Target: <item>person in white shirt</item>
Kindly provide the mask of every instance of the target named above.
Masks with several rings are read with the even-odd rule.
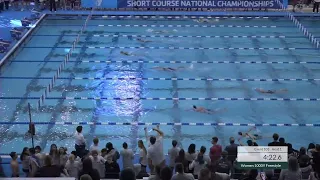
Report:
[[[175,166],[175,159],[178,157],[180,149],[181,148],[177,147],[177,141],[175,140],[172,141],[172,146],[173,146],[172,148],[168,150],[169,160],[169,167],[173,168],[171,169],[173,170]]]
[[[77,126],[75,136],[75,147],[77,155],[78,156],[81,158],[83,157],[85,149],[85,141],[84,137],[82,133],[83,127],[81,126]]]
[[[90,152],[92,152],[94,150],[98,151],[99,152],[100,152],[99,147],[99,139],[98,138],[94,138],[93,141],[93,143],[90,147]]]
[[[92,154],[88,157],[92,160],[92,165],[94,169],[98,170],[100,176],[102,179],[105,175],[105,164],[106,160],[101,156],[99,154],[97,150],[94,150],[90,153]]]
[[[72,177],[77,178],[78,176],[78,174],[80,170],[80,162],[75,160],[75,157],[72,153],[69,157],[69,160],[67,162],[65,167],[70,177]]]
[[[198,154],[196,159],[192,161],[193,162],[189,165],[189,169],[194,169],[193,174],[196,180],[200,175],[200,171],[205,168],[208,163],[209,165],[211,161],[209,157],[205,155],[206,149],[204,146],[201,146],[200,151]]]
[[[194,179],[193,175],[188,173],[184,173],[184,168],[183,164],[179,163],[177,163],[175,167],[175,172],[177,172],[177,174],[173,175],[171,179],[172,180],[194,180]]]
[[[42,150],[40,146],[36,146],[35,148],[36,154],[37,158],[38,156],[40,168],[41,167],[45,166],[44,165],[44,160],[45,154],[40,152],[42,151]]]
[[[147,151],[142,140],[139,140],[138,142],[138,146],[140,150],[139,153],[139,162],[141,166],[141,168],[140,175],[143,176],[143,177],[148,175],[146,170],[147,164]]]
[[[128,168],[130,168],[134,170],[137,175],[140,171],[140,169],[141,169],[139,164],[135,164],[135,165],[133,164],[134,154],[132,150],[130,149],[128,149],[128,145],[125,141],[123,144],[123,148],[120,152],[121,158],[122,156],[123,164],[123,169]]]
[[[164,133],[159,128],[153,128],[153,132],[154,131],[158,133],[158,137],[157,138],[154,136],[150,136],[149,141],[150,139],[150,145],[147,151],[147,155],[149,167],[152,172],[153,172],[155,166],[158,166],[163,167],[165,164],[165,160],[163,152],[163,139]],[[146,128],[145,131],[146,132],[147,132]]]

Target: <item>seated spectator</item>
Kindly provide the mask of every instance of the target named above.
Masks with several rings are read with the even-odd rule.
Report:
[[[201,171],[200,171],[198,180],[211,180],[211,173],[209,169],[207,168],[203,168],[205,169],[201,169]]]
[[[191,172],[189,170],[189,169],[188,165],[189,167],[189,162],[186,158],[185,152],[182,148],[179,152],[178,156],[175,160],[175,163],[181,163],[183,164],[185,168],[184,171],[187,173]]]
[[[298,160],[297,158],[292,156],[292,157],[289,158],[288,163],[288,169],[286,170],[282,170],[280,174],[279,180],[301,180],[302,178],[302,176],[301,171],[299,167]]]
[[[229,140],[230,144],[231,145],[226,146],[225,151],[227,151],[228,155],[228,159],[233,165],[233,163],[237,157],[237,149],[239,145],[237,144],[235,144],[235,139],[232,137],[231,136]]]
[[[196,159],[192,161],[193,162],[189,165],[189,169],[193,169],[194,170],[193,173],[195,179],[198,179],[201,169],[205,168],[207,164],[210,164],[211,162],[210,158],[207,156],[205,156],[206,149],[203,145],[200,149],[200,152],[198,154]]]
[[[312,171],[309,178],[309,180],[320,180],[320,169],[318,166],[313,173]]]
[[[274,133],[272,137],[273,137],[273,142],[268,143],[268,146],[278,146],[279,145],[278,138],[279,140],[279,135],[276,133]]]
[[[160,174],[161,172],[161,167],[160,166],[156,166],[155,169],[154,174],[153,174],[150,176],[149,176],[148,180],[161,180]]]
[[[82,169],[79,173],[78,179],[79,178],[83,175],[86,174],[90,175],[93,180],[100,180],[100,176],[98,171],[97,170],[93,168],[92,162],[90,158],[87,158],[83,160],[83,165]]]
[[[65,166],[67,161],[68,161],[67,149],[63,147],[60,147],[59,150],[59,165],[61,166]]]
[[[136,175],[132,168],[126,168],[122,170],[120,174],[120,178],[118,179],[123,180],[136,180]]]
[[[217,165],[210,163],[212,164],[208,165],[208,168],[211,172],[211,179],[213,180],[217,179],[221,180],[219,179],[224,180],[230,180],[230,176],[224,173],[220,173],[216,172],[217,167],[215,166]]]
[[[232,166],[231,162],[228,159],[228,153],[225,151],[222,152],[222,157],[217,163],[217,172],[222,173],[230,174]]]
[[[115,161],[113,161],[110,159],[106,161],[105,166],[105,178],[110,179],[118,179],[119,177],[120,169],[119,164]]]
[[[99,154],[97,150],[93,150],[92,152],[91,150],[91,156],[88,157],[91,159],[93,166],[94,169],[98,170],[100,176],[102,179],[105,175],[105,166],[106,160],[101,156]]]
[[[93,141],[93,143],[90,147],[90,151],[91,153],[94,149],[95,150],[99,152],[99,139],[98,138],[94,138]]]
[[[12,159],[10,163],[11,170],[12,172],[12,176],[10,177],[19,177],[19,163],[17,159],[18,157],[16,153],[17,152],[12,152],[11,151],[10,156]]]
[[[36,177],[60,177],[60,167],[56,165],[52,165],[52,160],[51,156],[47,155],[48,156],[45,156],[44,162],[44,166],[40,168],[36,174]]]
[[[194,180],[194,179],[193,175],[188,173],[184,173],[184,167],[182,163],[177,163],[175,167],[175,170],[177,174],[173,175],[171,179],[172,180]]]
[[[250,169],[252,170],[248,170],[246,174],[244,174],[241,178],[240,176],[239,180],[256,180],[258,176],[258,170],[256,169]]]
[[[72,177],[77,178],[78,176],[78,175],[80,168],[80,163],[79,161],[75,161],[75,155],[72,154],[70,155],[65,167],[70,177]]]
[[[177,147],[177,142],[178,141],[174,140],[172,142],[172,149],[171,147],[168,151],[169,161],[169,166],[173,169],[174,169],[175,163],[175,161],[179,154],[180,149],[181,148]]]
[[[85,174],[81,176],[80,179],[81,180],[92,180],[91,176],[87,174]]]
[[[172,169],[173,168],[166,166],[165,167],[161,169],[160,174],[160,179],[163,180],[171,180],[172,176],[172,172],[173,174]]]

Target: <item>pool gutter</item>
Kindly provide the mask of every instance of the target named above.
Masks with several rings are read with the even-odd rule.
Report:
[[[24,45],[32,33],[38,28],[38,23],[39,25],[42,21],[47,15],[48,14],[43,14],[37,21],[34,25],[34,26],[30,28],[16,44],[11,48],[9,52],[7,52],[5,56],[0,60],[0,73],[2,69],[2,68],[6,63],[7,62],[11,59],[16,56],[19,48]]]

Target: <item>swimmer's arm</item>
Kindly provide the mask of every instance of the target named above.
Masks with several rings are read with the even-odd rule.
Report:
[[[238,138],[239,145],[242,146],[246,146],[242,143],[241,139],[242,138]]]
[[[257,128],[255,127],[253,127],[249,129],[246,133],[248,134],[255,129]]]
[[[255,137],[251,134],[250,133],[246,133],[246,134],[251,140],[255,141],[256,139],[256,137]]]

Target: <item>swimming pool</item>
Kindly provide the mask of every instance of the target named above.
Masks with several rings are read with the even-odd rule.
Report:
[[[119,149],[123,142],[128,142],[136,150],[138,139],[144,139],[143,123],[164,123],[160,127],[165,133],[164,147],[166,151],[171,145],[171,139],[177,139],[185,149],[191,143],[195,143],[198,149],[201,145],[210,146],[211,137],[218,136],[222,145],[226,145],[230,136],[237,137],[237,131],[246,131],[250,128],[244,125],[261,124],[254,133],[266,136],[257,144],[266,144],[275,131],[288,141],[298,147],[314,141],[319,134],[318,128],[303,125],[320,123],[318,107],[320,103],[312,99],[320,97],[319,85],[320,75],[318,58],[320,53],[302,32],[286,17],[212,17],[209,23],[197,23],[194,18],[180,16],[179,18],[154,16],[136,18],[121,16],[93,16],[81,37],[70,60],[63,69],[43,105],[37,110],[37,102],[59,67],[84,23],[86,17],[68,16],[47,16],[41,23],[39,28],[33,33],[31,38],[1,74],[0,87],[1,97],[0,102],[1,122],[29,122],[27,102],[32,104],[32,118],[34,122],[51,123],[36,125],[37,136],[35,142],[48,152],[51,143],[73,149],[74,143],[72,136],[77,125],[64,122],[109,123],[114,125],[84,125],[84,133],[89,146],[94,137],[99,137],[101,147],[110,141]],[[31,139],[23,138],[29,126],[21,124],[1,125],[1,153],[20,150],[25,146],[30,146]],[[315,23],[320,17],[299,17],[298,20],[316,36],[320,36],[320,23]],[[211,114],[205,114],[192,111],[192,104],[214,110],[226,110]],[[263,94],[256,92],[255,88],[276,90],[287,89],[287,93]],[[157,66],[175,68],[179,70],[171,72],[152,69]],[[129,52],[132,56],[124,56],[121,51]],[[138,42],[138,38],[151,42]],[[216,126],[207,123],[221,123]],[[142,123],[135,126],[129,123]],[[288,127],[280,124],[293,125]]]

